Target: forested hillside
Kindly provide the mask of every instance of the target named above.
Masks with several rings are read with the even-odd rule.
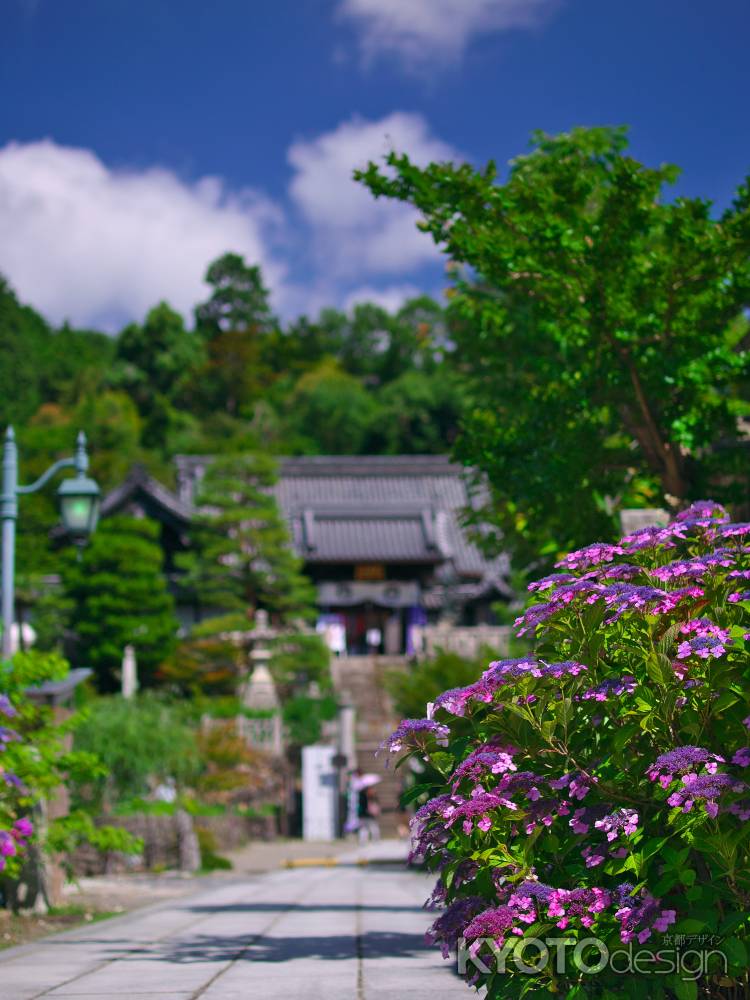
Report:
[[[166,302],[156,304],[141,323],[132,323],[112,337],[93,330],[51,327],[29,304],[21,303],[5,280],[0,285],[0,424],[16,424],[24,480],[34,477],[59,455],[70,451],[78,427],[89,435],[93,474],[105,492],[119,482],[133,463],[140,462],[165,482],[172,482],[172,455],[182,452],[237,453],[258,449],[275,454],[442,453],[449,449],[456,434],[462,398],[445,311],[430,297],[415,298],[393,314],[374,304],[359,304],[347,313],[327,308],[314,318],[303,316],[285,325],[273,314],[260,269],[229,253],[207,269],[208,298],[197,306],[189,323]],[[48,491],[25,499],[19,544],[19,570],[39,572],[46,566],[45,530],[55,522],[54,495]]]

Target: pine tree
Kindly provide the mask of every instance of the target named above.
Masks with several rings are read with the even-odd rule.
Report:
[[[98,528],[79,562],[71,563],[64,576],[65,591],[73,602],[72,626],[78,641],[78,660],[80,665],[94,667],[98,687],[104,692],[119,688],[118,674],[125,646],[131,644],[135,647],[140,685],[148,686],[154,682],[157,669],[173,650],[178,626],[174,605],[163,571],[163,554],[158,539],[159,526],[145,518],[118,516],[105,519]]]
[[[187,571],[184,583],[193,588],[203,607],[219,614],[238,616],[238,622],[247,622],[247,614],[256,608],[266,609],[277,624],[290,625],[301,619],[310,619],[314,614],[314,592],[311,582],[303,575],[300,561],[292,549],[286,524],[278,508],[272,489],[276,479],[276,465],[268,456],[256,455],[217,457],[207,470],[198,499],[201,511],[194,538],[194,552],[187,556],[183,565]]]

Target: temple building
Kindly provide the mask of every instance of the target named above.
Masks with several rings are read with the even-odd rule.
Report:
[[[473,505],[464,470],[444,456],[306,456],[280,459],[275,495],[289,526],[291,540],[317,590],[318,626],[332,650],[343,655],[411,653],[420,628],[447,620],[458,626],[480,626],[493,624],[492,604],[510,598],[507,557],[486,558],[472,542],[462,524],[462,512]],[[212,459],[208,456],[176,456],[177,489],[174,493],[138,467],[103,501],[102,514],[129,513],[147,516],[160,523],[167,572],[184,628],[201,619],[206,611],[182,591],[174,555],[188,549],[201,479]]]

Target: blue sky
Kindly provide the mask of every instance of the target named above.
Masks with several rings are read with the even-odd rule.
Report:
[[[0,51],[0,267],[24,298],[53,319],[116,327],[164,297],[186,313],[204,294],[201,277],[211,258],[230,248],[263,265],[278,309],[287,316],[374,297],[391,306],[419,290],[438,293],[444,281],[438,256],[406,207],[373,202],[349,180],[351,169],[395,146],[423,162],[436,157],[503,162],[526,149],[531,130],[561,131],[580,124],[630,124],[632,152],[647,163],[676,162],[684,169],[678,192],[709,197],[723,208],[750,167],[750,131],[748,127],[750,7],[745,0],[629,0],[623,3],[584,0],[214,0],[3,0]]]

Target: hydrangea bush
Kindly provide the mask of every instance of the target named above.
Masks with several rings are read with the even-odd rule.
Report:
[[[32,821],[26,816],[20,814],[19,804],[25,790],[20,778],[10,768],[3,766],[9,744],[22,739],[17,731],[11,727],[12,721],[16,716],[17,712],[7,695],[0,694],[0,874],[13,876],[17,874],[30,837],[33,833]]]
[[[408,796],[420,804],[412,821],[413,856],[439,875],[429,905],[443,909],[427,936],[448,956],[462,938],[468,949],[467,980],[494,998],[532,995],[665,997],[746,996],[748,987],[747,925],[750,902],[750,524],[732,523],[722,507],[701,501],[681,513],[669,526],[642,529],[613,544],[594,544],[563,558],[554,574],[530,585],[534,601],[516,622],[519,632],[533,640],[533,652],[524,658],[494,662],[472,685],[444,692],[427,710],[427,719],[405,720],[385,745],[405,760],[414,755],[428,760],[444,778],[439,786],[416,785]],[[501,948],[521,955],[531,939],[564,938],[576,942],[597,937],[610,950],[645,956],[637,971],[615,972],[608,965],[592,975],[598,946],[558,948],[546,964],[530,951],[525,972],[506,957],[504,972],[493,959]],[[686,947],[718,950],[696,977],[647,960],[647,953],[681,943]]]
[[[32,651],[16,653],[12,660],[0,662],[0,904],[14,909],[48,903],[45,856],[50,856],[67,867],[67,857],[79,844],[86,843],[101,851],[140,852],[142,844],[124,829],[96,824],[92,815],[78,808],[35,825],[36,817],[44,814],[43,803],[52,800],[61,785],[78,786],[94,782],[107,771],[95,754],[68,749],[69,736],[80,719],[75,715],[59,721],[50,706],[36,704],[28,696],[29,689],[49,681],[61,681],[68,675],[69,663],[57,654]]]

